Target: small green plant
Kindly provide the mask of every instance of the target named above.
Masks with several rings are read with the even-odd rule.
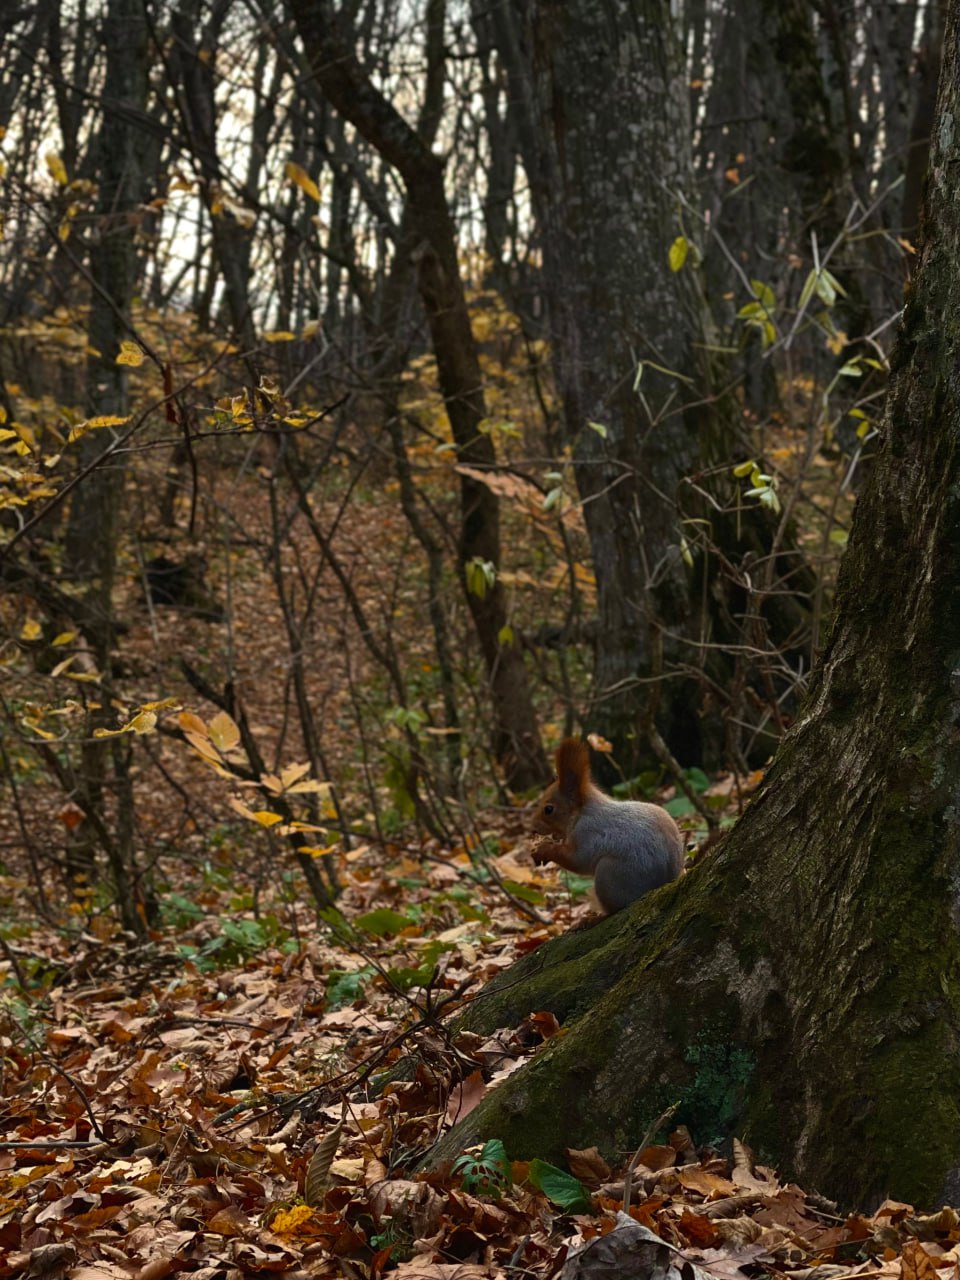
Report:
[[[184,957],[193,961],[202,972],[209,972],[218,968],[241,964],[247,959],[258,954],[271,945],[288,949],[297,945],[275,916],[265,916],[259,919],[219,919],[219,932],[197,948],[185,943],[179,950]]]
[[[590,1196],[581,1182],[572,1175],[545,1161],[534,1159],[529,1163],[528,1178],[532,1185],[542,1192],[551,1202],[568,1212],[584,1212],[590,1209]]]
[[[363,995],[365,984],[376,974],[372,966],[367,965],[352,971],[332,970],[328,976],[326,996],[328,1008],[337,1009],[353,1003]]]
[[[466,1152],[455,1161],[452,1172],[460,1175],[463,1189],[471,1194],[498,1199],[512,1186],[512,1175],[511,1166],[502,1142],[498,1139],[489,1139],[478,1153]]]

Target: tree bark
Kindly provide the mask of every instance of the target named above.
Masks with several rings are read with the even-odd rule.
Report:
[[[493,5],[489,16],[518,110],[519,141],[538,224],[555,371],[597,578],[599,626],[591,726],[616,742],[624,767],[632,767],[648,692],[641,681],[651,674],[661,635],[684,635],[691,618],[689,585],[681,554],[675,495],[682,478],[697,469],[699,417],[684,410],[697,365],[696,344],[702,336],[702,303],[689,272],[671,272],[666,261],[670,243],[682,230],[681,201],[692,192],[688,88],[678,26],[667,0],[620,0],[603,6],[592,0],[526,0]],[[696,718],[677,684],[661,692],[665,736],[684,759],[699,755]]]
[[[512,1158],[559,1156],[565,1146],[628,1150],[666,1103],[674,1102],[700,1142],[743,1134],[764,1161],[846,1203],[870,1203],[886,1194],[931,1207],[960,1199],[960,477],[960,403],[956,371],[960,350],[960,56],[958,0],[951,0],[927,192],[927,235],[895,350],[881,456],[860,501],[841,573],[835,627],[800,717],[785,740],[756,800],[721,847],[683,878],[584,935],[569,936],[528,956],[475,1006],[474,1024],[487,1026],[531,1009],[551,1008],[570,1021],[570,1029],[497,1090],[440,1144],[442,1155],[483,1136],[498,1135]]]
[[[459,271],[455,231],[444,188],[444,165],[377,89],[359,65],[350,32],[326,0],[291,0],[291,9],[315,77],[329,101],[402,177],[421,240],[416,254],[418,287],[427,313],[442,391],[460,463],[472,469],[460,479],[461,515],[458,561],[464,585],[470,564],[478,562],[499,572],[501,559],[498,497],[478,476],[497,465],[492,442],[481,429],[485,414],[482,378]],[[467,600],[483,654],[493,705],[495,724],[495,751],[509,784],[518,790],[535,786],[549,776],[519,645],[509,627],[503,588],[498,578],[482,592],[467,588]]]
[[[141,0],[110,0],[103,22],[106,66],[101,103],[102,118],[93,152],[94,169],[99,179],[96,234],[89,253],[92,290],[88,328],[90,355],[87,366],[87,408],[90,415],[126,415],[129,405],[127,370],[116,362],[122,340],[130,333],[130,309],[141,274],[136,245],[138,213],[144,199],[141,135],[148,93],[146,21]],[[125,470],[115,464],[94,469],[72,498],[65,545],[67,572],[87,583],[83,609],[97,621],[96,662],[101,675],[100,698],[88,717],[88,732],[114,719],[110,665],[114,643],[113,591]],[[74,865],[94,869],[94,849],[99,845],[108,857],[123,925],[137,935],[146,931],[134,890],[135,868],[132,829],[121,820],[133,810],[132,783],[128,751],[113,751],[111,742],[88,739],[82,745],[75,798],[87,816],[69,837]],[[81,468],[101,455],[106,445],[99,431],[81,439],[77,464]],[[103,816],[107,788],[113,791],[119,817],[112,832]]]

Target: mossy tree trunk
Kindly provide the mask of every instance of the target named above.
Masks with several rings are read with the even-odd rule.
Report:
[[[840,582],[836,623],[801,716],[783,744],[758,796],[723,845],[685,878],[584,935],[572,935],[529,955],[475,1006],[474,1021],[491,1025],[532,1009],[552,1008],[570,1022],[570,1030],[492,1094],[441,1146],[448,1152],[482,1135],[500,1136],[512,1157],[561,1155],[564,1146],[629,1150],[665,1103],[681,1100],[680,1114],[701,1141],[739,1134],[784,1172],[851,1205],[889,1194],[927,1206],[960,1197],[960,415],[960,61],[957,0],[951,0],[927,195],[926,239],[895,352],[881,458],[858,507]]]

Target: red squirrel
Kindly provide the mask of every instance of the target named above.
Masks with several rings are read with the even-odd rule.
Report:
[[[596,896],[606,916],[615,913],[653,889],[679,877],[683,866],[684,842],[675,820],[659,805],[611,799],[592,782],[587,744],[575,738],[566,738],[556,752],[557,779],[540,797],[532,823],[533,831],[550,839],[541,841],[532,853],[536,862],[550,861],[581,875],[593,875]]]

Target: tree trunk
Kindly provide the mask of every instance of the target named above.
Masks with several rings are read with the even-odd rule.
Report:
[[[558,1157],[565,1146],[628,1150],[665,1104],[681,1100],[679,1116],[702,1142],[743,1134],[766,1162],[847,1204],[872,1202],[886,1194],[928,1206],[960,1198],[960,409],[956,371],[960,350],[960,156],[954,123],[960,116],[959,0],[951,0],[928,184],[925,244],[896,347],[880,458],[858,507],[839,586],[836,624],[800,718],[784,741],[760,793],[724,844],[689,875],[584,935],[570,935],[522,960],[475,1009],[477,1026],[548,1007],[572,1022],[568,1031],[490,1096],[440,1144],[443,1155],[482,1135],[502,1138],[511,1157]]]
[[[520,647],[509,628],[504,591],[499,579],[500,555],[499,500],[481,477],[497,465],[492,442],[481,429],[485,414],[482,377],[459,272],[455,231],[444,188],[443,164],[376,88],[361,67],[353,51],[355,41],[325,0],[291,0],[291,9],[317,81],[332,104],[402,177],[421,240],[416,256],[418,285],[427,313],[446,408],[460,463],[470,471],[461,475],[461,520],[458,550],[459,568],[487,670],[495,721],[495,751],[509,785],[522,790],[542,782],[550,774],[542,748]],[[482,571],[471,572],[472,566],[492,566],[497,578],[481,587]]]
[[[692,188],[688,87],[678,25],[667,0],[620,0],[603,6],[592,0],[526,0],[493,5],[491,17],[514,103],[520,104],[519,140],[538,223],[556,376],[597,578],[599,626],[591,726],[616,742],[629,769],[644,716],[646,686],[662,636],[667,657],[675,653],[674,636],[685,634],[692,614],[675,501],[680,480],[697,468],[699,418],[683,410],[691,381],[703,390],[695,347],[702,334],[702,304],[690,271],[670,272],[667,257],[671,242],[692,219],[680,211]],[[687,759],[699,755],[696,716],[683,697],[689,686],[674,684],[661,692],[665,735],[676,752]]]
[[[144,199],[141,124],[145,116],[148,89],[146,21],[141,0],[110,0],[103,24],[106,64],[101,110],[102,118],[93,153],[93,166],[99,178],[98,219],[90,255],[92,289],[88,330],[91,354],[87,366],[87,408],[90,415],[125,415],[130,409],[126,368],[116,363],[121,341],[128,336],[130,309],[141,273],[136,247],[137,213]],[[94,740],[92,729],[111,724],[115,717],[110,666],[114,641],[113,591],[125,470],[115,461],[92,471],[72,498],[64,554],[69,573],[87,583],[84,606],[97,622],[96,662],[101,675],[100,698],[88,716],[88,739],[83,743],[75,798],[87,816],[70,835],[70,859],[92,873],[97,845],[107,854],[123,925],[134,933],[143,933],[146,925],[137,907],[132,878],[135,871],[132,829],[119,820],[111,833],[105,815],[105,793],[112,788],[119,817],[133,809],[129,752],[114,751],[110,741]],[[83,437],[78,450],[78,467],[86,466],[107,448],[101,431]]]

